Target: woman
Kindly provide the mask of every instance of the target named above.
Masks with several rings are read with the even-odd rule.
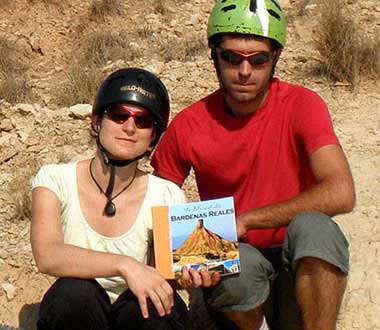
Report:
[[[182,191],[173,183],[145,173],[138,168],[138,160],[151,152],[167,125],[169,114],[169,98],[165,87],[161,81],[150,72],[134,67],[113,72],[100,86],[93,106],[92,117],[92,128],[96,136],[98,148],[93,158],[66,164],[54,164],[43,166],[33,180],[31,242],[34,255],[39,271],[59,278],[45,295],[41,304],[37,329],[103,330],[108,329],[184,329],[187,318],[186,306],[169,284],[154,268],[148,265],[151,248],[151,206],[180,203],[185,201]]]

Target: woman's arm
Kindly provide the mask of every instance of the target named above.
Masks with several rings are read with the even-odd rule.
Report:
[[[153,268],[143,264],[128,256],[94,251],[64,243],[63,234],[61,225],[60,202],[54,193],[45,187],[36,187],[32,193],[32,214],[31,237],[32,250],[38,269],[43,273],[60,277],[68,277],[87,278],[121,276],[125,279],[129,287],[138,299],[143,316],[148,318],[148,312],[146,298],[150,298],[161,316],[169,314],[173,305],[173,291],[165,279]]]

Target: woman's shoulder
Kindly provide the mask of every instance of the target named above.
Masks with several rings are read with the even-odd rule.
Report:
[[[153,185],[164,187],[168,187],[169,189],[180,190],[182,189],[176,184],[171,181],[168,180],[153,174],[148,174],[149,180]]]
[[[67,163],[54,163],[46,164],[40,167],[38,174],[43,174],[50,175],[54,174],[61,175],[67,174],[68,172],[75,171],[76,165],[77,162],[71,162]]]
[[[155,194],[160,195],[165,199],[174,199],[178,203],[185,202],[185,197],[184,193],[180,187],[176,184],[170,181],[152,174],[148,174],[149,180],[150,190]]]
[[[32,187],[42,186],[46,186],[50,187],[52,184],[56,184],[60,185],[64,183],[64,182],[68,182],[71,177],[75,178],[76,168],[76,162],[72,162],[68,163],[52,163],[43,165],[38,171],[32,180]]]

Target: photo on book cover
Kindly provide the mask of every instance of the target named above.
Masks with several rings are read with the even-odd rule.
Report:
[[[220,199],[169,206],[169,214],[171,246],[173,271],[177,278],[180,274],[183,266],[190,267],[197,269],[204,266],[209,272],[218,271],[223,275],[240,273],[240,263],[237,239],[234,205],[232,196]]]

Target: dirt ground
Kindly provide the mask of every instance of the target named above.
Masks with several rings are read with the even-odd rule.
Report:
[[[50,92],[54,83],[68,64],[65,58],[63,48],[72,47],[75,43],[73,36],[76,19],[83,14],[90,1],[71,1],[69,6],[57,11],[44,9],[43,5],[37,1],[16,0],[0,7],[0,32],[12,37],[26,47],[28,56],[33,65],[30,71],[38,100],[32,104],[12,104],[0,99],[0,326],[0,330],[16,328],[31,330],[35,329],[35,319],[41,297],[54,279],[50,277],[39,274],[32,257],[29,241],[29,218],[28,203],[30,178],[41,164],[85,158],[91,154],[94,146],[89,134],[88,116],[90,105],[59,108],[50,102]],[[282,79],[304,85],[319,93],[329,106],[337,134],[347,155],[356,185],[357,201],[355,209],[352,213],[335,218],[347,236],[350,243],[351,263],[348,285],[338,323],[338,330],[365,330],[380,329],[379,309],[380,305],[380,225],[378,227],[380,202],[380,98],[378,82],[362,81],[353,92],[344,84],[330,84],[324,79],[310,74],[318,59],[312,44],[318,7],[311,2],[303,16],[295,16],[290,19],[288,45],[279,64],[277,73]],[[175,60],[165,61],[145,55],[131,63],[127,62],[121,64],[140,66],[152,70],[161,76],[171,93],[173,115],[183,107],[217,88],[217,84],[210,61],[205,53],[185,62]],[[168,18],[150,13],[148,18],[157,32],[177,36],[178,40],[205,29],[207,15],[212,4],[205,0],[194,0],[177,6],[169,4]],[[349,1],[360,20],[370,33],[380,27],[380,10],[378,0],[359,1]],[[140,8],[122,19],[130,22],[142,22],[144,8]],[[193,180],[189,180],[185,188],[190,199],[196,199],[196,190]],[[289,11],[302,1],[285,1]],[[148,171],[150,166],[142,164]]]

